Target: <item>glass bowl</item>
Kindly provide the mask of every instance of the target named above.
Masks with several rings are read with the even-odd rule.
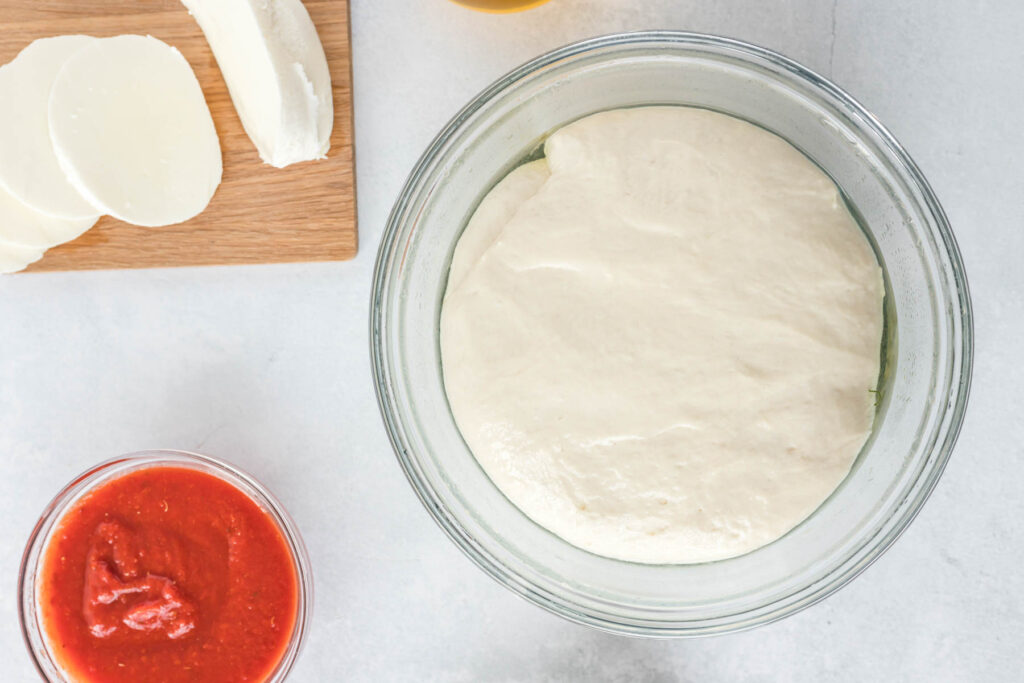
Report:
[[[886,129],[848,94],[809,70],[773,52],[741,42],[698,34],[660,31],[613,35],[576,43],[537,58],[500,79],[474,99],[442,130],[416,165],[391,213],[377,259],[371,305],[371,348],[379,404],[394,450],[417,495],[445,532],[483,570],[517,594],[567,619],[608,631],[649,636],[693,636],[741,630],[776,620],[815,603],[851,580],[890,546],[915,516],[937,482],[948,459],[963,418],[971,371],[972,327],[968,289],[958,249],[942,209],[916,165]],[[644,565],[599,557],[572,546],[531,521],[500,493],[476,462],[457,430],[444,393],[439,350],[439,312],[454,244],[482,196],[511,169],[535,155],[547,134],[582,116],[612,108],[659,104],[691,105],[720,111],[752,122],[787,139],[832,176],[863,223],[886,273],[885,363],[874,430],[847,479],[811,517],[778,541],[741,557],[697,565]]]
[[[72,681],[59,665],[48,644],[38,607],[37,581],[45,553],[55,526],[82,497],[103,484],[131,472],[150,467],[180,467],[194,469],[216,477],[242,491],[271,517],[279,529],[289,548],[296,572],[298,591],[296,619],[290,639],[278,664],[264,683],[278,683],[286,678],[301,649],[310,623],[313,597],[312,571],[306,549],[296,526],[278,500],[254,478],[230,464],[209,456],[174,450],[151,450],[121,456],[99,464],[76,477],[47,506],[32,532],[23,555],[19,576],[19,615],[23,636],[36,668],[44,680],[54,683],[63,683]]]

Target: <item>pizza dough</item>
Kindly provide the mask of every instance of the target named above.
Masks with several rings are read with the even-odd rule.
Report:
[[[544,147],[546,158],[515,170],[484,198],[456,247],[441,313],[441,352],[445,386],[452,413],[469,448],[496,486],[532,520],[580,548],[609,557],[644,563],[696,563],[738,556],[776,540],[811,514],[842,483],[871,431],[880,362],[884,286],[878,261],[831,179],[789,143],[759,127],[722,114],[686,107],[648,107],[599,113],[570,124],[550,136]]]

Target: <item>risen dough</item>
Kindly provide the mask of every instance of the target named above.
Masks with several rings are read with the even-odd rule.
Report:
[[[599,113],[561,128],[545,142],[546,159],[519,168],[498,184],[482,202],[456,248],[441,315],[441,348],[446,391],[459,429],[484,470],[507,497],[532,519],[573,544],[601,555],[644,563],[692,563],[738,556],[779,538],[814,511],[844,479],[871,430],[880,360],[883,284],[875,255],[829,178],[790,144],[763,129],[722,114],[684,107],[650,107]]]

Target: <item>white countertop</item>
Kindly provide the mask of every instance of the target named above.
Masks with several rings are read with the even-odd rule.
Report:
[[[15,581],[23,544],[39,513],[55,492],[85,467],[116,454],[152,447],[192,449],[232,460],[262,479],[282,499],[302,529],[315,567],[316,599],[312,631],[292,681],[705,681],[1014,680],[1018,675],[1024,619],[1024,417],[1024,369],[1019,361],[1024,324],[1024,211],[1024,96],[1023,5],[1012,0],[926,2],[782,0],[560,0],[518,16],[476,14],[441,0],[352,0],[358,180],[361,252],[349,263],[10,276],[0,280],[0,652],[6,655],[3,680],[34,679],[17,627]],[[372,391],[367,338],[370,273],[383,224],[406,175],[433,135],[464,102],[505,71],[550,48],[599,33],[646,28],[675,28],[723,34],[771,47],[832,78],[874,112],[910,150],[943,202],[960,242],[973,292],[977,339],[974,387],[963,433],[946,474],[918,519],[892,549],[860,578],[821,604],[775,625],[738,635],[675,643],[617,638],[562,621],[510,594],[473,566],[431,521],[406,482],[386,440]]]

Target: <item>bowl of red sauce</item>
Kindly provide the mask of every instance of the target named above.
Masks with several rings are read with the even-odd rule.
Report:
[[[128,682],[261,683],[283,681],[295,661],[308,628],[312,602],[312,577],[308,557],[296,526],[273,495],[255,479],[230,464],[208,456],[176,451],[148,451],[111,459],[83,473],[66,486],[47,507],[33,531],[23,557],[19,579],[19,614],[26,644],[42,677],[51,682],[102,683]]]

